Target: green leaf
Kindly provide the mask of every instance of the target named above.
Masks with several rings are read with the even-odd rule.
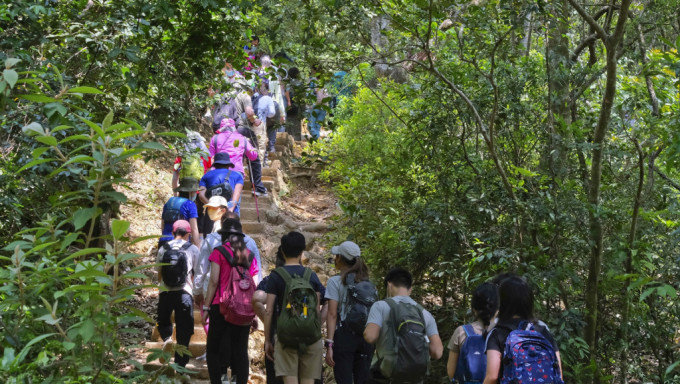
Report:
[[[47,158],[45,159],[37,159],[30,162],[22,167],[16,172],[17,174],[27,169],[37,165],[49,162],[56,160],[52,158]]]
[[[41,103],[50,103],[57,102],[57,100],[51,97],[45,95],[39,94],[30,94],[26,95],[19,95],[19,99],[20,98],[30,101]]]
[[[680,361],[677,361],[672,364],[666,369],[665,374],[667,376],[674,371],[676,367],[680,364]]]
[[[81,337],[82,337],[84,342],[88,342],[93,336],[95,331],[95,325],[93,321],[89,319],[83,322],[80,327],[79,333]]]
[[[5,69],[3,72],[3,77],[5,81],[9,84],[11,90],[13,88],[16,83],[18,79],[18,75],[16,71],[9,69]]]
[[[106,254],[107,250],[103,248],[88,248],[77,251],[65,258],[58,261],[56,265],[60,265],[71,259],[72,259],[85,255],[94,254],[98,253],[99,254]]]
[[[111,126],[113,119],[113,111],[110,111],[105,117],[102,123],[102,129],[106,130],[105,131]]]
[[[103,92],[93,87],[81,86],[82,87],[77,87],[69,89],[66,93],[72,93],[91,94],[104,94]]]
[[[100,137],[104,138],[105,136],[105,134],[103,130],[95,123],[82,117],[78,116],[80,120],[84,122],[85,123],[97,133]]]
[[[95,206],[90,208],[82,208],[75,212],[73,216],[73,223],[76,231],[84,226],[89,220],[95,218],[96,210]]]
[[[41,143],[55,147],[57,146],[57,140],[55,137],[49,136],[38,136],[40,137],[36,137],[36,141],[40,142]]]
[[[12,67],[23,60],[16,58],[7,58],[5,61],[5,67],[8,69]]]
[[[62,344],[67,351],[72,350],[75,346],[76,344],[72,342],[66,341],[65,340]]]
[[[148,143],[143,143],[141,146],[141,148],[151,149],[155,150],[159,150],[163,151],[167,149],[166,147],[161,144],[157,142],[146,142]]]
[[[124,194],[120,192],[114,191],[108,191],[104,192],[101,192],[101,195],[112,198],[113,199],[119,202],[123,203],[127,202],[127,196]]]
[[[32,122],[22,128],[22,132],[28,136],[30,137],[38,135],[45,135],[45,131],[41,124],[40,124],[36,122]]]
[[[30,342],[26,344],[20,353],[17,357],[17,362],[21,363],[29,352],[31,346],[49,337],[56,335],[58,333],[51,333],[47,334],[43,334],[34,338]]]
[[[48,324],[50,325],[54,325],[60,322],[61,318],[53,318],[51,314],[48,313],[36,319],[36,320],[43,321]]]
[[[176,132],[168,131],[170,132],[165,132],[155,133],[156,136],[166,136],[182,138],[186,138],[186,134],[180,132]]]
[[[112,232],[115,239],[120,239],[128,230],[130,226],[130,222],[129,221],[121,220],[113,220],[112,225]]]

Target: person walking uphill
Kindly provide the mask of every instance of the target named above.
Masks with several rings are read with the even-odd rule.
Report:
[[[189,221],[191,228],[191,240],[194,245],[200,246],[201,240],[199,236],[198,223],[198,213],[195,201],[200,182],[197,179],[187,177],[180,180],[180,185],[172,190],[175,192],[179,192],[179,196],[171,197],[165,204],[162,211],[161,229],[162,233],[158,243],[159,248],[174,238],[172,234],[172,230],[174,222],[181,219]]]
[[[176,220],[172,226],[173,239],[159,248],[157,262],[166,264],[157,268],[160,284],[160,289],[157,313],[158,317],[158,331],[163,341],[163,353],[169,353],[173,347],[172,341],[173,327],[171,317],[173,310],[175,314],[177,344],[188,347],[194,330],[193,307],[193,271],[198,266],[199,249],[188,241],[191,230],[191,224],[185,220]],[[175,363],[183,368],[189,362],[189,355],[175,353]],[[163,357],[160,362],[165,362]]]
[[[235,166],[231,161],[228,153],[224,152],[216,153],[213,163],[215,168],[204,175],[199,182],[199,197],[204,204],[207,204],[210,198],[214,196],[223,196],[228,202],[228,210],[239,214],[239,204],[244,182],[242,174],[231,170]],[[206,219],[198,230],[203,234],[212,232],[214,221]]]
[[[273,270],[266,287],[267,296],[264,320],[265,348],[266,358],[274,361],[276,376],[283,377],[284,384],[313,384],[315,379],[320,379],[322,370],[321,357],[323,347],[321,335],[320,302],[323,287],[317,275],[310,269],[299,264],[306,245],[304,236],[297,232],[291,232],[281,237],[281,251],[286,261],[284,266]],[[271,334],[272,327],[276,327],[276,338],[272,341]]]
[[[207,344],[207,362],[211,384],[222,384],[222,366],[224,361],[231,366],[237,384],[247,384],[249,376],[248,341],[250,328],[255,315],[251,305],[252,296],[255,290],[255,284],[251,276],[257,275],[259,268],[253,255],[246,246],[240,223],[237,219],[227,219],[222,222],[221,234],[223,245],[215,248],[210,255],[211,269],[206,301],[210,306],[203,306],[203,324],[206,325],[209,316],[209,328]],[[228,348],[220,348],[223,344]]]
[[[431,314],[414,301],[410,296],[413,281],[412,276],[407,270],[400,268],[394,268],[386,274],[384,281],[388,299],[376,302],[371,308],[363,338],[370,344],[376,344],[376,349],[370,371],[369,383],[416,384],[423,383],[424,379],[428,372],[430,359],[439,359],[443,352],[443,347],[435,321]]]
[[[350,241],[346,241],[339,245],[332,247],[331,252],[335,257],[335,266],[341,273],[328,279],[325,297],[328,301],[328,316],[327,320],[328,338],[325,343],[327,350],[325,361],[333,368],[335,379],[338,384],[363,384],[367,382],[369,374],[369,370],[374,348],[363,339],[363,333],[371,306],[377,301],[378,297],[377,289],[369,280],[368,268],[361,258],[361,253],[358,245]]]

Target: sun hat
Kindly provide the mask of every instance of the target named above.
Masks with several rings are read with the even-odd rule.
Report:
[[[196,192],[199,188],[199,181],[195,178],[190,177],[186,177],[181,179],[178,187],[173,189],[173,191],[178,192]]]
[[[191,227],[189,222],[185,220],[178,220],[173,223],[172,232],[174,233],[179,229],[183,229],[188,233],[192,232],[191,231]]]
[[[228,207],[228,201],[222,196],[217,195],[219,196],[213,196],[210,198],[208,203],[203,206],[205,207],[211,207],[215,208],[224,207]]]
[[[331,248],[331,253],[335,255],[339,255],[349,261],[353,261],[354,259],[359,258],[361,254],[359,246],[355,243],[350,241],[345,241],[339,245]]]
[[[229,166],[234,167],[234,164],[231,162],[229,154],[226,152],[220,152],[215,155],[213,162],[213,164],[220,164]]]

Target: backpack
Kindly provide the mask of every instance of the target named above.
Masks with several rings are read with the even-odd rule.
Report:
[[[212,186],[206,190],[205,194],[208,199],[214,196],[220,196],[224,197],[227,201],[231,201],[233,191],[229,183],[229,178],[231,173],[230,169],[223,182]]]
[[[282,302],[282,308],[277,320],[277,339],[284,347],[297,349],[303,351],[310,345],[321,339],[321,323],[317,312],[318,304],[316,291],[311,287],[310,280],[313,271],[306,267],[302,276],[295,273],[292,277],[284,267],[278,267],[273,271],[283,278],[286,287]]]
[[[365,328],[371,306],[378,300],[378,292],[374,284],[368,280],[354,283],[355,274],[351,273],[346,276],[347,289],[346,304],[349,309],[344,320],[344,325],[349,327],[351,331],[358,335],[362,335]]]
[[[235,122],[236,126],[238,126],[240,121],[240,115],[237,110],[235,97],[228,100],[224,99],[223,98],[221,103],[216,106],[212,114],[213,116],[213,120],[211,125],[214,132],[218,130],[220,126],[221,121],[225,118],[232,118]]]
[[[161,267],[162,280],[167,287],[170,288],[184,287],[187,278],[188,268],[186,250],[192,245],[191,242],[186,242],[180,247],[172,247],[167,243],[163,245],[164,252],[161,258],[161,263],[169,264]]]
[[[191,154],[187,154],[182,158],[181,167],[179,171],[179,177],[180,179],[188,177],[194,178],[200,180],[205,173],[205,169],[203,165],[203,161],[200,155],[196,153]]]
[[[560,374],[559,365],[555,351],[551,343],[541,333],[536,330],[531,322],[521,322],[518,328],[511,331],[506,340],[502,363],[503,367],[503,374],[500,380],[500,384],[507,384],[514,383],[518,384],[538,382],[545,384],[551,383],[556,384],[564,384]]]
[[[485,352],[486,340],[480,335],[475,333],[473,326],[470,323],[463,326],[467,337],[462,346],[458,359],[456,371],[454,376],[457,382],[466,384],[471,383],[480,383],[484,381],[486,370],[486,356]]]
[[[181,197],[171,197],[165,204],[163,208],[162,219],[165,223],[173,223],[180,219],[185,219],[181,212],[181,208],[188,199]]]
[[[244,266],[236,264],[231,247],[221,246],[214,248],[220,252],[232,268],[230,273],[229,284],[222,292],[219,303],[220,308],[220,312],[224,317],[225,321],[235,325],[246,325],[251,323],[255,315],[251,302],[253,296],[255,291],[255,284],[248,270]],[[252,263],[254,256],[250,253],[248,261]]]
[[[429,346],[422,306],[404,302],[397,302],[390,297],[384,301],[390,306],[390,317],[384,324],[387,328],[384,334],[386,338],[385,342],[386,350],[378,353],[377,349],[380,373],[385,377],[390,379],[390,383],[421,383],[428,372],[430,361]]]

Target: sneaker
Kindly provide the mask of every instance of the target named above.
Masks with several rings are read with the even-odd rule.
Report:
[[[164,354],[168,354],[172,355],[174,348],[174,346],[172,338],[167,338],[163,343],[162,350]],[[162,355],[159,359],[159,360],[161,364],[165,364],[166,360]]]
[[[261,197],[266,197],[268,196],[268,192],[266,191],[262,192],[256,191],[255,194],[256,196]]]
[[[203,354],[195,358],[195,359],[199,361],[206,360],[207,356],[207,352]]]

